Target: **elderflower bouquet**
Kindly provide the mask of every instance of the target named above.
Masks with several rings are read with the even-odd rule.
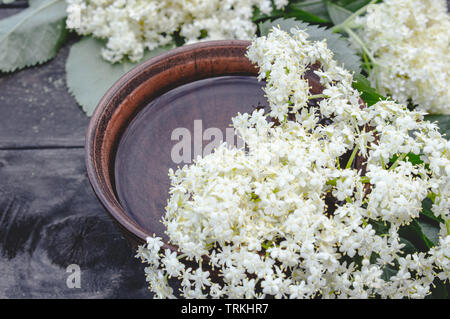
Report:
[[[202,1],[188,0],[161,1],[157,0],[113,0],[105,1],[67,0],[69,13],[67,23],[68,27],[83,35],[92,34],[96,37],[108,39],[102,51],[103,58],[113,63],[121,61],[126,55],[132,61],[138,61],[142,59],[145,49],[153,50],[158,47],[172,42],[175,34],[183,38],[185,43],[189,44],[201,40],[240,39],[250,39],[256,32],[256,26],[252,21],[253,7],[259,8],[263,13],[270,14],[272,10],[271,0],[206,0]],[[284,0],[276,0],[275,5],[279,10],[288,3]]]
[[[271,109],[266,115],[263,110],[256,110],[251,114],[239,114],[233,118],[233,126],[245,143],[245,148],[237,149],[223,144],[211,154],[197,160],[191,165],[169,172],[171,183],[168,202],[163,220],[170,243],[164,243],[160,237],[149,237],[145,245],[139,247],[137,257],[147,264],[145,271],[150,288],[158,298],[174,298],[175,292],[167,279],[178,278],[182,298],[310,298],[314,297],[329,298],[424,298],[436,287],[449,282],[450,268],[450,142],[442,137],[436,125],[423,120],[424,112],[407,110],[406,106],[390,100],[381,100],[369,107],[363,103],[357,90],[352,87],[353,75],[337,64],[325,41],[310,41],[306,32],[297,28],[288,33],[275,27],[265,36],[254,39],[247,53],[248,58],[259,67],[259,80],[266,80],[265,90]],[[438,226],[436,237],[431,240],[423,234],[420,226],[424,218]],[[311,92],[307,73],[320,78],[321,89],[317,92]],[[424,239],[424,245],[416,248],[412,243],[414,235]],[[423,202],[431,203],[428,211],[423,208]]]

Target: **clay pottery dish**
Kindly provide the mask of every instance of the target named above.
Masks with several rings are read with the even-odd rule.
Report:
[[[256,80],[257,69],[245,56],[249,41],[209,41],[177,48],[148,60],[127,73],[109,89],[99,103],[91,119],[86,138],[86,163],[88,176],[95,194],[126,237],[135,245],[143,244],[146,238],[154,234],[167,240],[161,220],[169,197],[169,186],[168,169],[188,164],[194,156],[203,154],[214,139],[227,140],[232,117],[238,113],[253,112],[255,108],[268,107],[262,88],[264,84]],[[311,72],[306,75],[312,87],[320,86],[315,75]],[[223,133],[214,136],[210,133],[218,130]],[[181,141],[185,147],[181,149]]]

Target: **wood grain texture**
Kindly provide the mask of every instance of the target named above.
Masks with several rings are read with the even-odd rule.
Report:
[[[68,91],[65,82],[65,62],[71,44],[79,39],[73,34],[54,60],[43,65],[26,69],[13,73],[0,73],[0,298],[151,298],[145,280],[143,266],[134,256],[134,250],[122,236],[97,199],[88,181],[84,161],[84,146],[85,134],[89,121]],[[71,289],[65,284],[69,275],[65,268],[71,264],[79,264],[81,271],[81,287]],[[18,12],[20,9],[0,9],[0,19]]]
[[[68,93],[65,81],[65,63],[71,43],[77,40],[77,37],[72,37],[67,44],[59,53],[55,59],[43,65],[25,69],[14,73],[0,73],[0,149],[52,147],[83,147],[85,131],[89,120],[80,109],[72,96]]]
[[[34,298],[110,298],[121,297],[146,298],[151,296],[147,291],[144,277],[143,266],[134,256],[134,251],[121,235],[94,195],[87,179],[83,161],[84,149],[38,149],[34,150],[0,150],[0,181],[0,246],[0,297],[7,298],[29,297]],[[69,289],[66,284],[67,276],[66,267],[71,264],[78,264],[81,269],[81,289]]]

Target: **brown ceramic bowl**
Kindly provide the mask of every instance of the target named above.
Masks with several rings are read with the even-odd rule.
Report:
[[[204,135],[209,128],[218,128],[226,134],[226,128],[230,126],[232,117],[238,113],[251,112],[256,108],[267,107],[267,102],[260,82],[256,80],[257,70],[245,56],[249,41],[210,41],[178,48],[153,58],[136,67],[125,75],[110,88],[100,102],[91,120],[86,137],[86,163],[89,180],[98,198],[128,239],[136,246],[145,242],[146,237],[156,234],[167,240],[161,220],[168,197],[169,185],[168,170],[184,164],[174,161],[173,156],[174,146],[177,142],[176,129],[193,133],[189,142],[195,151],[191,154],[186,153],[192,158],[196,155],[195,143],[206,144],[209,137]],[[320,85],[312,70],[306,74],[312,88],[311,92],[320,92]]]
[[[257,70],[245,56],[246,49],[250,43],[246,41],[210,41],[178,48],[148,60],[127,73],[110,88],[101,100],[90,122],[86,139],[86,163],[89,180],[99,200],[123,232],[125,236],[135,244],[142,244],[147,236],[153,235],[164,236],[164,230],[160,220],[168,197],[169,179],[167,175],[169,167],[176,168],[180,163],[171,163],[170,151],[173,146],[171,132],[178,127],[184,127],[192,131],[192,126],[195,120],[201,120],[204,129],[208,127],[226,128],[231,122],[230,118],[238,112],[248,112],[265,101],[261,86],[256,79]]]

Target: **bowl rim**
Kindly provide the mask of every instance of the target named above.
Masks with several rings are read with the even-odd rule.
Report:
[[[106,195],[105,190],[100,181],[102,178],[96,163],[95,157],[101,154],[101,147],[96,149],[97,141],[97,134],[99,130],[99,125],[109,105],[113,100],[119,91],[125,87],[131,79],[142,73],[154,64],[187,53],[205,49],[233,47],[246,48],[251,44],[251,41],[243,40],[216,40],[212,41],[205,41],[174,48],[151,58],[134,67],[119,78],[105,93],[98,103],[96,108],[89,122],[85,138],[85,164],[89,181],[96,196],[107,212],[113,219],[122,231],[124,231],[124,235],[134,243],[143,244],[149,235],[147,231],[126,214],[125,208],[119,209],[108,197],[112,195],[122,208],[122,206],[115,193]],[[165,242],[163,248],[175,249],[175,247]],[[100,144],[103,145],[103,138]]]

